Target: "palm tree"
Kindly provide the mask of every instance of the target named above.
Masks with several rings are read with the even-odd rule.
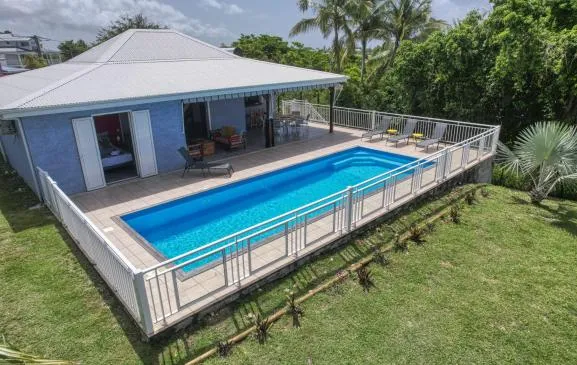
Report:
[[[342,61],[344,48],[353,46],[350,41],[354,39],[352,35],[352,31],[349,25],[351,20],[351,15],[355,1],[349,0],[298,0],[299,9],[304,13],[311,9],[313,12],[314,16],[310,18],[304,18],[294,25],[289,34],[291,37],[303,33],[318,29],[322,34],[325,39],[332,35],[333,39],[331,49],[334,57],[333,64],[333,71],[338,72],[342,72]],[[343,38],[339,37],[342,33]]]
[[[442,29],[447,26],[446,22],[431,17],[431,0],[386,0],[384,6],[385,8],[384,13],[386,16],[384,28],[383,38],[388,37],[393,41],[386,67],[392,63],[395,57],[401,42],[408,39],[423,39],[434,31]]]
[[[498,161],[504,166],[505,171],[527,177],[531,183],[531,188],[529,194],[533,203],[538,203],[547,197],[557,184],[569,180],[577,180],[577,127],[555,122],[538,123],[525,128],[520,134],[515,142],[512,150],[503,144],[499,144]]]
[[[361,84],[363,84],[366,72],[367,46],[368,42],[380,38],[385,32],[384,25],[386,16],[384,12],[384,1],[373,0],[375,1],[361,1],[355,5],[357,5],[352,16],[352,21],[354,26],[353,35],[355,39],[360,42],[361,50]]]

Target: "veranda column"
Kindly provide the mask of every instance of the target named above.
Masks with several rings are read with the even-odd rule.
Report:
[[[276,111],[275,106],[275,94],[274,92],[270,92],[268,96],[268,103],[267,107],[268,117],[270,118],[274,118],[275,112]]]
[[[330,94],[329,103],[329,133],[333,133],[334,129],[334,108],[335,88],[330,86],[329,90]]]

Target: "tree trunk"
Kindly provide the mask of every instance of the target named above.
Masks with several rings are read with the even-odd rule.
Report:
[[[335,32],[333,43],[333,51],[335,59],[334,61],[335,67],[335,72],[340,74],[341,70],[340,49],[339,39],[338,28],[336,24],[334,27],[334,34]]]
[[[398,49],[400,45],[400,39],[398,38],[396,38],[394,44],[394,46],[388,61],[387,61],[385,69],[388,69],[392,64],[396,55]]]
[[[361,85],[364,85],[365,70],[366,64],[366,51],[367,41],[364,37],[361,41],[361,71],[360,69],[361,75]]]
[[[546,194],[544,193],[540,190],[536,188],[533,188],[529,193],[529,194],[531,201],[532,204],[539,204],[546,198]]]

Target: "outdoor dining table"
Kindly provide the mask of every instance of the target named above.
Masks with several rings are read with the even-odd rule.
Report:
[[[281,129],[282,127],[282,132],[283,136],[287,136],[290,134],[296,134],[300,132],[300,128],[304,125],[304,118],[292,116],[278,116],[275,120],[275,129],[277,124]]]

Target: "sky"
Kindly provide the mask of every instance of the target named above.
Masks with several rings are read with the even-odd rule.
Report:
[[[242,34],[261,33],[276,35],[286,38],[292,26],[304,16],[298,10],[296,0],[0,0],[0,30],[9,30],[16,34],[23,35],[35,34],[52,40],[45,43],[48,48],[55,49],[60,41],[72,39],[83,39],[88,42],[93,41],[99,28],[108,24],[122,14],[135,14],[141,12],[151,20],[216,45],[227,44],[236,39]],[[433,17],[445,20],[451,24],[471,10],[476,9],[487,12],[490,8],[489,0],[432,0]],[[330,44],[317,31],[291,38],[312,47],[320,47]]]

